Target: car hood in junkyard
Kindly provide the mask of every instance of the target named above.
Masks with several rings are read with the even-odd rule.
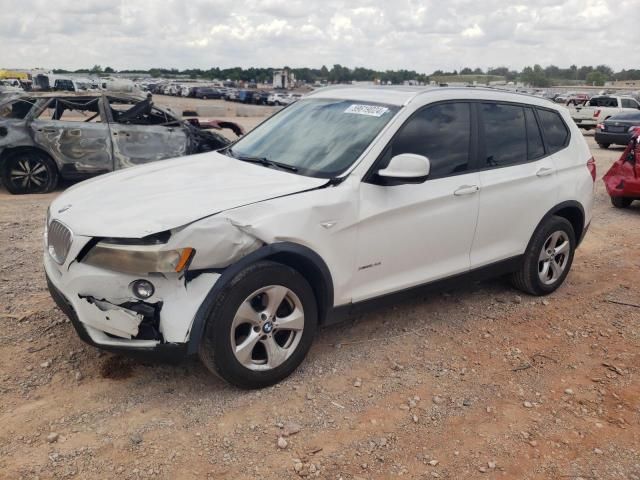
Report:
[[[202,218],[233,208],[319,187],[326,184],[327,180],[309,177],[245,162],[214,152],[158,162],[144,166],[131,168],[86,181],[71,188],[58,197],[51,205],[51,216],[63,222],[77,235],[102,237],[137,238],[182,226]]]

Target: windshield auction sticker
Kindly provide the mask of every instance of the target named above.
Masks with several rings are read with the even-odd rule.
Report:
[[[379,117],[389,111],[387,107],[359,104],[353,104],[346,109],[343,113],[349,113],[370,116]]]

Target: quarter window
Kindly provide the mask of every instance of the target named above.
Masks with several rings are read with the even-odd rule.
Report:
[[[525,114],[527,137],[528,159],[533,160],[539,158],[545,154],[542,137],[533,110],[530,108],[525,108]]]
[[[485,155],[484,164],[489,167],[500,167],[520,163],[527,160],[527,133],[525,121],[524,108],[519,106],[490,103],[483,103],[480,107],[484,127]]]
[[[426,156],[430,161],[431,167],[429,179],[439,178],[467,171],[469,167],[469,152],[471,132],[471,124],[470,105],[466,103],[444,103],[425,108],[418,112],[405,123],[387,148],[380,166],[384,169],[392,157],[404,153],[411,153]]]
[[[562,149],[566,144],[568,139],[569,133],[567,128],[558,112],[542,109],[538,109],[538,114],[545,139],[546,146],[549,153],[554,153]]]

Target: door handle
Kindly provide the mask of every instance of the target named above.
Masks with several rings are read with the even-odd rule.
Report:
[[[545,167],[541,167],[536,173],[537,176],[540,177],[548,176],[554,173],[554,169],[553,168]]]
[[[479,187],[476,185],[463,185],[454,191],[454,195],[456,196],[460,196],[473,194],[479,191]]]
[[[37,130],[40,132],[51,133],[56,133],[56,130],[51,128],[42,128]]]

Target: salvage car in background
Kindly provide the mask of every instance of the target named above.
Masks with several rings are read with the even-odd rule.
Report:
[[[604,182],[612,204],[617,208],[626,208],[630,206],[634,200],[640,200],[640,138],[636,132],[628,143],[627,147],[620,157],[603,177]]]
[[[601,148],[607,148],[611,145],[628,145],[633,135],[640,130],[640,110],[632,110],[632,111],[615,114],[596,126],[595,140]]]
[[[575,123],[581,128],[588,130],[595,127],[600,122],[604,121],[612,116],[625,111],[636,111],[640,110],[640,105],[633,97],[625,97],[617,96],[603,95],[590,98],[586,106],[569,106],[571,116]]]
[[[230,143],[226,137],[204,128],[215,128],[216,124],[211,122],[199,129],[198,123],[185,121],[169,110],[154,105],[150,97],[108,94],[25,94],[0,103],[0,177],[7,190],[14,194],[51,192],[56,186],[59,178],[80,179],[144,163],[219,149]]]
[[[217,88],[209,87],[194,87],[191,95],[190,96],[201,99],[218,99],[222,98],[222,94]]]

